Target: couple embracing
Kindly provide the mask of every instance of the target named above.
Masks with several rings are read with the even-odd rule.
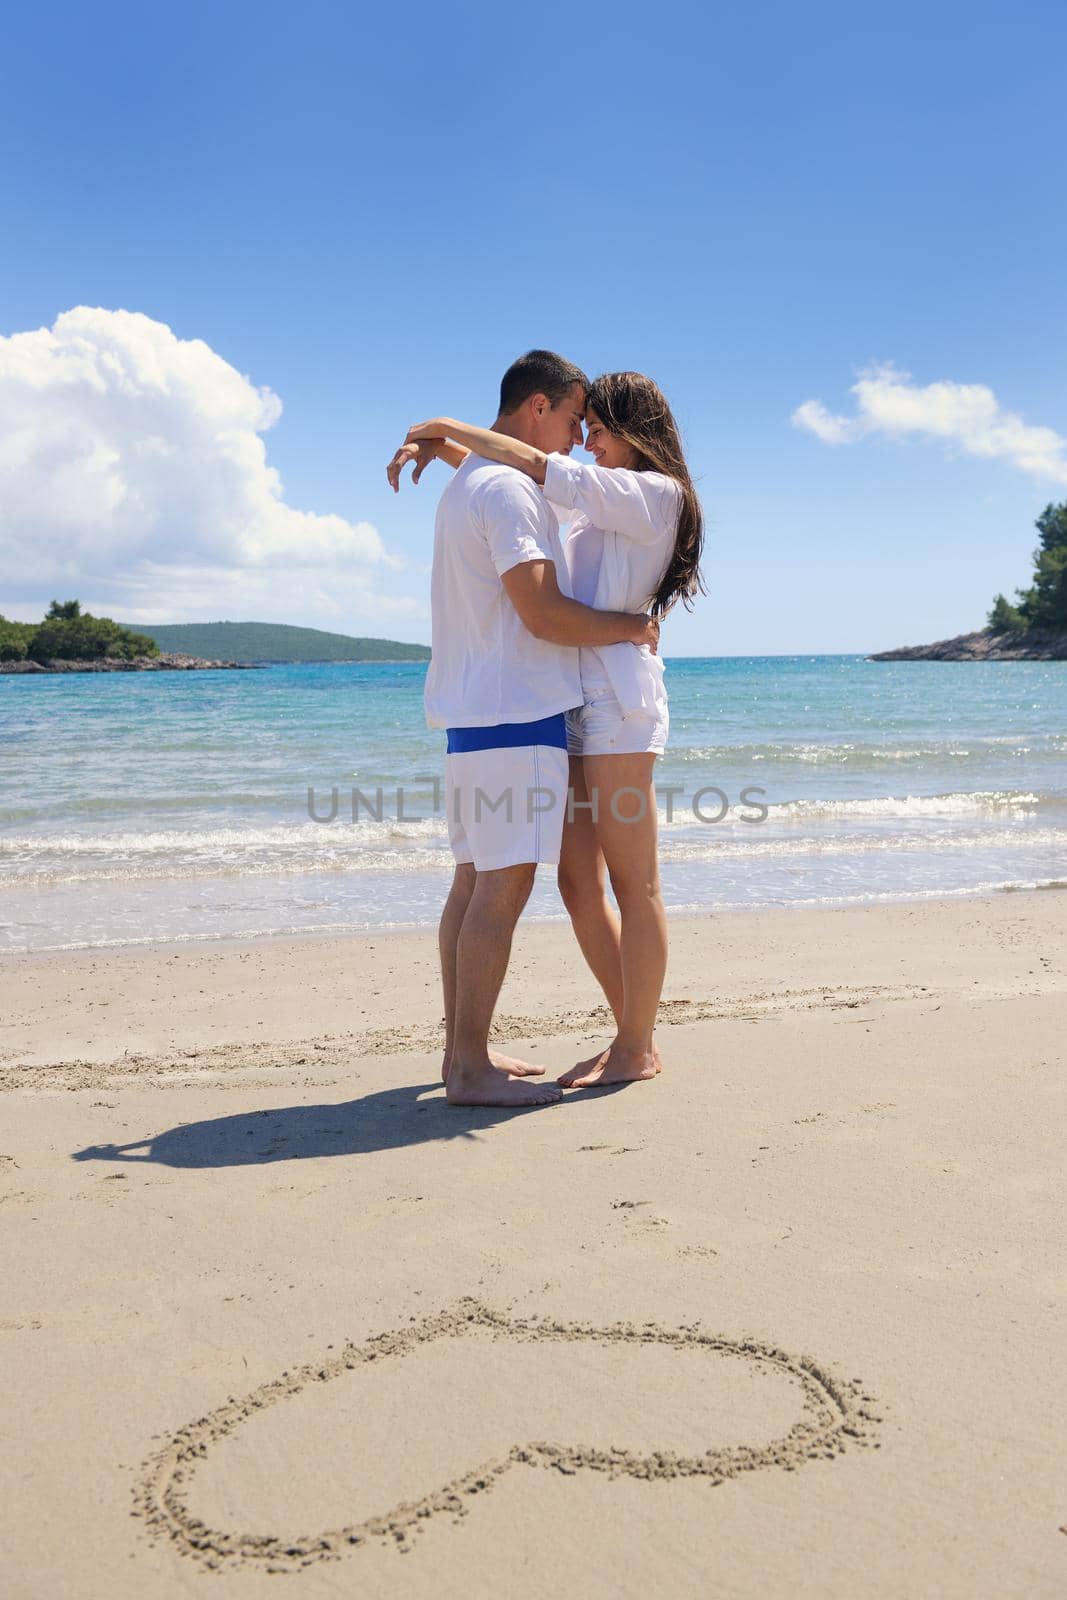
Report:
[[[666,970],[667,932],[659,882],[653,765],[666,746],[668,711],[658,623],[679,599],[688,605],[701,586],[702,515],[671,412],[657,385],[639,373],[611,373],[590,382],[578,368],[552,352],[534,350],[516,361],[502,379],[498,418],[488,430],[440,417],[412,429],[387,468],[394,491],[406,463],[414,462],[414,482],[435,457],[456,469],[437,506],[432,579],[432,657],[424,689],[427,723],[447,733],[445,812],[456,868],[439,929],[446,1035],[443,1075],[448,1101],[465,1105],[520,1106],[554,1103],[563,1090],[654,1078],[662,1066],[652,1033]],[[558,882],[578,943],[615,1016],[615,1038],[552,1084],[537,1081],[544,1069],[489,1049],[490,1024],[509,960],[514,928],[530,894],[538,863],[558,865]],[[572,462],[569,452],[582,443],[596,464]],[[619,912],[607,900],[609,878]]]

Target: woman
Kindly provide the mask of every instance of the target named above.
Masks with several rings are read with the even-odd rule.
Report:
[[[584,956],[606,995],[618,1030],[612,1043],[559,1078],[562,1087],[584,1087],[653,1078],[661,1068],[652,1033],[666,970],[667,932],[659,881],[653,763],[665,748],[669,719],[662,661],[647,648],[618,644],[580,650],[583,705],[567,715],[572,806],[564,829],[558,884]],[[416,479],[434,454],[457,466],[470,451],[520,470],[540,484],[567,529],[564,547],[572,596],[591,607],[633,612],[649,609],[661,619],[680,598],[686,606],[703,586],[699,569],[703,532],[701,512],[669,405],[652,379],[624,371],[597,378],[587,396],[585,448],[596,458],[593,467],[545,453],[503,434],[440,417],[411,429],[389,472],[395,486],[403,460],[416,459]],[[607,900],[608,877],[622,918]]]

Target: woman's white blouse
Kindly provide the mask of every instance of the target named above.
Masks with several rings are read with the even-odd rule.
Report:
[[[584,465],[557,453],[547,458],[544,495],[557,509],[560,522],[569,522],[563,546],[575,597],[599,609],[637,613],[646,609],[660,584],[673,553],[683,492],[677,482],[663,473]],[[643,646],[621,643],[597,648],[583,647],[580,652],[583,688],[607,679],[625,712],[661,716],[667,705],[662,659]],[[588,576],[596,570],[595,594],[588,594]]]

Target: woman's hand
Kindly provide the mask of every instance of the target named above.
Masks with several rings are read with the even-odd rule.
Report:
[[[408,445],[443,436],[450,444],[463,452],[463,457],[472,452],[487,459],[515,468],[540,483],[544,482],[548,457],[545,453],[512,436],[464,423],[450,417],[437,417],[409,428],[405,441]]]
[[[400,478],[404,467],[410,462],[414,463],[412,483],[417,484],[424,470],[440,453],[445,441],[442,437],[422,437],[416,441],[406,442],[396,452],[387,467],[387,478],[395,493],[399,492]]]
[[[450,426],[452,419],[444,418],[436,418],[409,428],[405,440],[405,444],[432,439],[441,439],[451,437]]]

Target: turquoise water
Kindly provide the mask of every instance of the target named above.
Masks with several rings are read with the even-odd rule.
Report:
[[[422,713],[423,664],[279,665],[256,671],[0,678],[0,943],[17,950],[134,944],[154,940],[260,936],[430,924],[435,921],[452,869],[442,815],[433,813],[433,777],[441,774],[443,735],[426,729]],[[684,791],[661,803],[662,873],[668,908],[697,909],[858,903],[1067,883],[1067,663],[871,663],[859,655],[667,660],[672,735],[656,783]],[[528,916],[560,916],[551,869],[541,869]],[[381,818],[350,814],[353,787],[376,807],[381,785]],[[311,820],[309,788],[317,815],[328,818],[335,786],[339,810],[332,823]]]

